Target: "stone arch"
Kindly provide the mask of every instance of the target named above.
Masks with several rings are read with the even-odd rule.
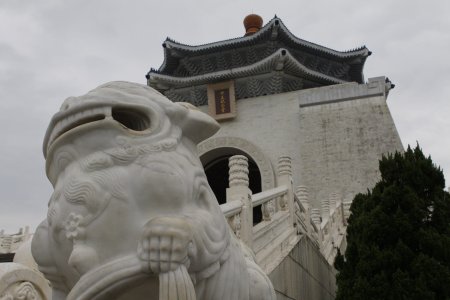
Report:
[[[261,175],[261,186],[263,191],[270,189],[275,187],[275,176],[271,162],[261,150],[255,145],[247,140],[243,139],[244,138],[225,136],[227,137],[219,137],[211,138],[199,144],[198,147],[199,156],[203,163],[210,160],[214,159],[214,157],[208,157],[208,153],[215,153],[216,157],[220,151],[212,151],[214,150],[218,150],[222,148],[233,148],[248,155],[256,164],[260,171]]]

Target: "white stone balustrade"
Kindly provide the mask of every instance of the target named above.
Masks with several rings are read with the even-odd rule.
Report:
[[[248,161],[246,157],[241,155],[236,155],[229,158],[229,187],[227,190],[227,202],[221,205],[221,209],[228,221],[235,234],[255,253],[258,263],[267,271],[276,266],[276,257],[281,258],[280,252],[285,252],[291,249],[295,244],[298,239],[295,227],[296,223],[294,204],[294,196],[292,184],[292,175],[290,158],[284,156],[279,158],[278,173],[278,183],[276,187],[253,195],[248,186]],[[253,226],[253,207],[261,206],[263,217],[261,222]]]
[[[240,154],[229,158],[229,182],[230,186],[227,190],[227,203],[221,205],[222,211],[236,235],[256,253],[258,263],[267,271],[271,269],[271,259],[277,256],[281,257],[279,252],[288,249],[287,245],[293,241],[295,236],[306,235],[316,244],[331,265],[340,247],[342,253],[346,245],[345,237],[346,223],[349,213],[349,205],[342,200],[338,193],[331,193],[328,198],[322,200],[321,209],[311,207],[308,198],[308,190],[306,186],[297,186],[294,193],[290,158],[286,156],[279,157],[278,163],[277,186],[272,189],[266,190],[253,195],[248,186],[248,159]],[[260,224],[253,225],[253,214],[252,207],[262,206],[263,219]]]
[[[344,216],[347,221],[350,215],[350,213],[351,201],[345,201],[343,202],[343,206]]]
[[[14,234],[8,235],[10,234],[5,234],[3,229],[0,232],[0,254],[9,253],[13,253],[25,242],[29,240],[32,236],[27,225],[25,228],[20,228],[19,232]]]
[[[261,192],[257,194],[254,194],[252,198],[252,202],[254,207],[260,205],[262,205],[270,201],[277,199],[281,197],[286,197],[286,195],[288,191],[288,187],[284,185],[277,187],[270,190]]]
[[[345,213],[345,203],[342,201],[337,193],[332,193],[329,199],[330,207],[323,206],[326,212],[322,211],[323,216],[329,216],[322,220],[321,227],[322,234],[323,238],[321,246],[322,255],[323,254],[330,264],[333,264],[335,256],[337,255],[337,250],[340,249],[342,253],[345,251],[346,243],[345,235],[347,223]]]

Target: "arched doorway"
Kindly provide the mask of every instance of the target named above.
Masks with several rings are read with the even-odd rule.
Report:
[[[253,195],[262,191],[261,178],[261,173],[255,161],[247,154],[239,149],[224,147],[222,148],[218,148],[206,153],[200,158],[202,162],[208,181],[219,203],[222,204],[226,202],[226,190],[229,186],[228,177],[229,179],[229,171],[228,162],[230,157],[234,155],[243,155],[248,158],[249,170],[249,188],[252,192]],[[256,224],[262,221],[262,216],[261,207],[259,206],[253,208],[253,223]]]
[[[271,162],[261,150],[253,143],[243,138],[231,136],[219,136],[210,138],[205,141],[201,142],[198,146],[199,157],[204,165],[221,155],[215,150],[224,149],[232,149],[239,150],[234,154],[243,154],[248,157],[251,157],[258,167],[261,173],[262,190],[267,190],[275,187],[275,174]]]

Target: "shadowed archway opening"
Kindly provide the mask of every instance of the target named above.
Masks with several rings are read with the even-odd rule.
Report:
[[[208,181],[220,205],[221,204],[226,203],[226,190],[229,186],[229,168],[228,166],[229,158],[234,155],[243,155],[248,158],[249,170],[249,188],[252,192],[253,195],[262,191],[261,180],[261,174],[257,165],[251,157],[245,153],[237,149],[229,148],[220,148],[211,151],[202,156],[201,159]],[[253,208],[253,223],[256,224],[262,221],[261,205]]]

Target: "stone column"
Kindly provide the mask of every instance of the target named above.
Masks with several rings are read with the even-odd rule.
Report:
[[[229,158],[229,187],[227,190],[227,202],[234,201],[241,201],[242,205],[242,209],[239,217],[240,231],[239,235],[243,242],[252,249],[253,239],[253,217],[252,194],[251,190],[249,189],[248,166],[248,158],[242,155],[236,155]]]
[[[330,212],[334,211],[335,209],[336,211],[336,207],[338,200],[338,194],[336,193],[331,193],[330,196],[329,205],[330,203]]]
[[[287,195],[285,199],[281,199],[280,206],[281,210],[288,210],[290,214],[290,224],[294,225],[294,219],[295,221],[294,214],[295,214],[294,205],[293,185],[292,176],[292,164],[290,156],[281,156],[278,160],[278,186],[287,185],[288,189]]]

